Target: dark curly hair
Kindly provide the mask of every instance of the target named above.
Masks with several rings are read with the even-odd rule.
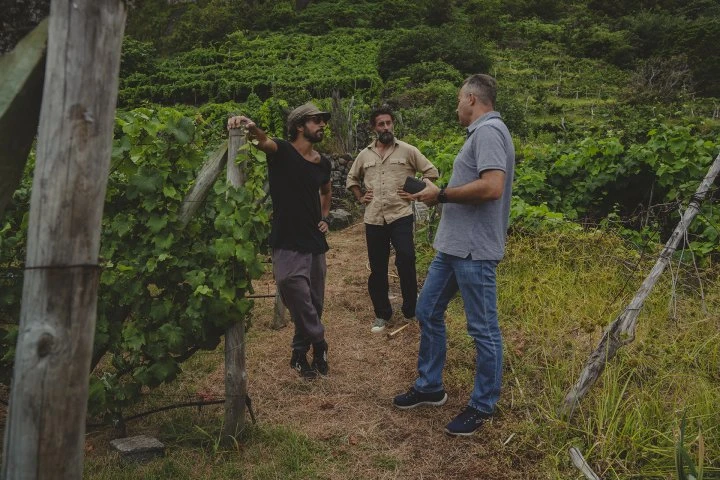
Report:
[[[390,115],[394,123],[396,119],[395,115],[392,109],[389,105],[385,104],[372,110],[370,114],[370,125],[374,127],[377,117],[381,115]]]

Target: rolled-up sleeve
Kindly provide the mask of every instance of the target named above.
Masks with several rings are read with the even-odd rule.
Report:
[[[417,172],[422,172],[423,178],[427,178],[433,181],[439,177],[439,172],[437,168],[415,147],[413,147],[414,151],[414,156],[415,168]]]
[[[362,152],[357,157],[353,163],[348,173],[346,181],[346,189],[350,190],[354,186],[361,187],[362,181],[362,163],[363,163],[361,158]]]

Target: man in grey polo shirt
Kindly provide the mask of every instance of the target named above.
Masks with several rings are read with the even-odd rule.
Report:
[[[411,197],[430,205],[444,203],[442,215],[434,243],[437,253],[431,264],[417,304],[416,315],[422,328],[418,362],[418,377],[407,393],[396,396],[393,402],[397,408],[407,409],[422,405],[442,406],[447,400],[442,378],[446,354],[446,330],[444,316],[449,302],[459,289],[463,299],[469,335],[474,339],[477,354],[474,387],[467,407],[445,427],[446,434],[463,436],[472,435],[494,412],[500,393],[502,369],[502,340],[498,322],[496,299],[496,268],[504,253],[509,215],[515,155],[512,139],[498,112],[494,111],[496,92],[496,81],[488,75],[476,74],[465,80],[459,92],[457,110],[459,122],[466,127],[468,137],[454,161],[451,178],[446,188],[440,188],[427,181],[427,188]]]

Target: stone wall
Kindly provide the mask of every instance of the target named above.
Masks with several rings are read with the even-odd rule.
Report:
[[[348,173],[353,162],[352,156],[348,154],[342,155],[332,155],[328,158],[330,159],[332,168],[331,173],[331,181],[333,193],[333,208],[344,206],[342,200],[346,198],[353,199],[352,193],[347,190],[345,186]]]
[[[352,193],[346,189],[346,178],[354,160],[352,156],[348,154],[341,155],[331,155],[328,157],[331,163],[332,168],[331,172],[332,200],[330,217],[330,225],[332,229],[342,228],[350,225],[362,216],[362,207],[355,201]]]
[[[353,157],[347,153],[342,155],[331,155],[327,156],[331,163],[331,173],[332,199],[330,217],[330,225],[332,229],[337,229],[346,227],[360,220],[364,211],[364,207],[359,204],[354,198],[353,194],[345,188],[348,173],[354,161]],[[413,213],[417,223],[422,224],[430,221],[430,215],[431,211],[423,203],[417,202],[413,202]]]

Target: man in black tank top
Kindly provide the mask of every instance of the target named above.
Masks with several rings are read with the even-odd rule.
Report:
[[[331,205],[330,162],[313,149],[314,144],[322,141],[330,113],[321,111],[310,102],[295,109],[289,114],[287,124],[288,141],[269,137],[246,116],[236,116],[229,119],[228,128],[247,128],[249,136],[257,139],[257,148],[266,153],[273,213],[270,243],[272,249],[273,271],[279,293],[295,324],[295,332],[292,343],[291,367],[306,379],[328,374],[327,349],[321,318],[324,300],[326,269],[325,253],[329,248],[325,238],[328,231],[327,217]],[[308,363],[307,353],[313,347],[312,364]]]

